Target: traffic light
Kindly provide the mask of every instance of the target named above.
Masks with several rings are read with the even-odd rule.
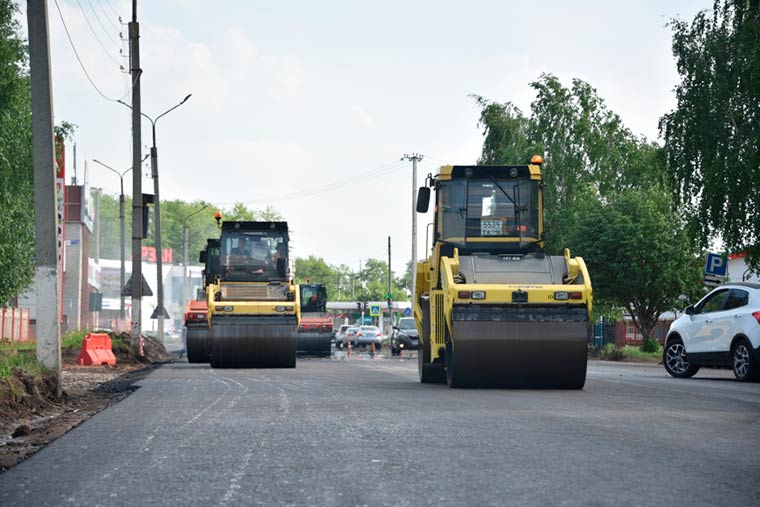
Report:
[[[360,302],[356,302],[356,306],[358,311],[361,311],[362,309],[362,303]]]
[[[392,297],[391,293],[387,293],[386,295],[387,305],[390,310],[392,307]]]

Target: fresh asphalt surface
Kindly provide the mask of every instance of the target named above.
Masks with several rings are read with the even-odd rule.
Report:
[[[760,496],[760,385],[734,382],[730,372],[704,370],[691,380],[670,379],[661,367],[591,362],[586,387],[583,391],[453,390],[441,385],[418,384],[416,360],[354,358],[299,359],[296,370],[211,370],[207,365],[167,364],[139,383],[135,394],[99,414],[0,477],[0,505],[223,505],[756,505]]]

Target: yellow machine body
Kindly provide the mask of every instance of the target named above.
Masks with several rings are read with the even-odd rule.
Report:
[[[222,229],[219,275],[206,289],[211,345],[211,367],[260,368],[295,367],[296,345],[296,334],[300,318],[300,295],[288,272],[288,230],[285,222],[223,222]],[[245,248],[248,243],[252,249]]]
[[[419,367],[421,382],[446,382],[453,387],[517,387],[582,388],[585,382],[587,338],[593,297],[589,274],[582,258],[572,258],[566,249],[563,256],[549,256],[543,252],[543,190],[540,165],[533,164],[525,166],[444,166],[431,182],[435,192],[435,215],[433,244],[428,259],[418,263],[413,307],[420,338]]]

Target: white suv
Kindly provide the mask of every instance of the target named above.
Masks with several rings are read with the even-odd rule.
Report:
[[[732,368],[737,379],[741,381],[760,380],[760,284],[750,283],[728,283],[715,288],[696,304],[688,307],[684,310],[685,314],[671,324],[663,352],[663,363],[667,372],[674,377],[685,378],[693,376],[702,367]]]

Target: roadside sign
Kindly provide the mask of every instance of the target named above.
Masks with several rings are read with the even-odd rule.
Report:
[[[368,316],[364,316],[364,324],[372,324],[372,317]]]
[[[405,317],[410,317],[412,314],[411,309],[409,308],[405,308],[403,313]]]
[[[126,296],[131,297],[132,293],[132,289],[133,281],[131,274],[122,290],[122,295]],[[142,280],[142,296],[151,296],[154,294],[143,275]]]
[[[725,277],[727,270],[727,259],[723,254],[708,253],[707,255],[704,272],[708,275],[713,275],[719,277]]]
[[[721,277],[710,275],[706,275],[704,276],[704,280],[703,282],[705,286],[710,287],[715,287],[723,283],[724,279]]]
[[[381,312],[381,308],[380,305],[370,305],[370,316],[375,317],[380,316]]]

